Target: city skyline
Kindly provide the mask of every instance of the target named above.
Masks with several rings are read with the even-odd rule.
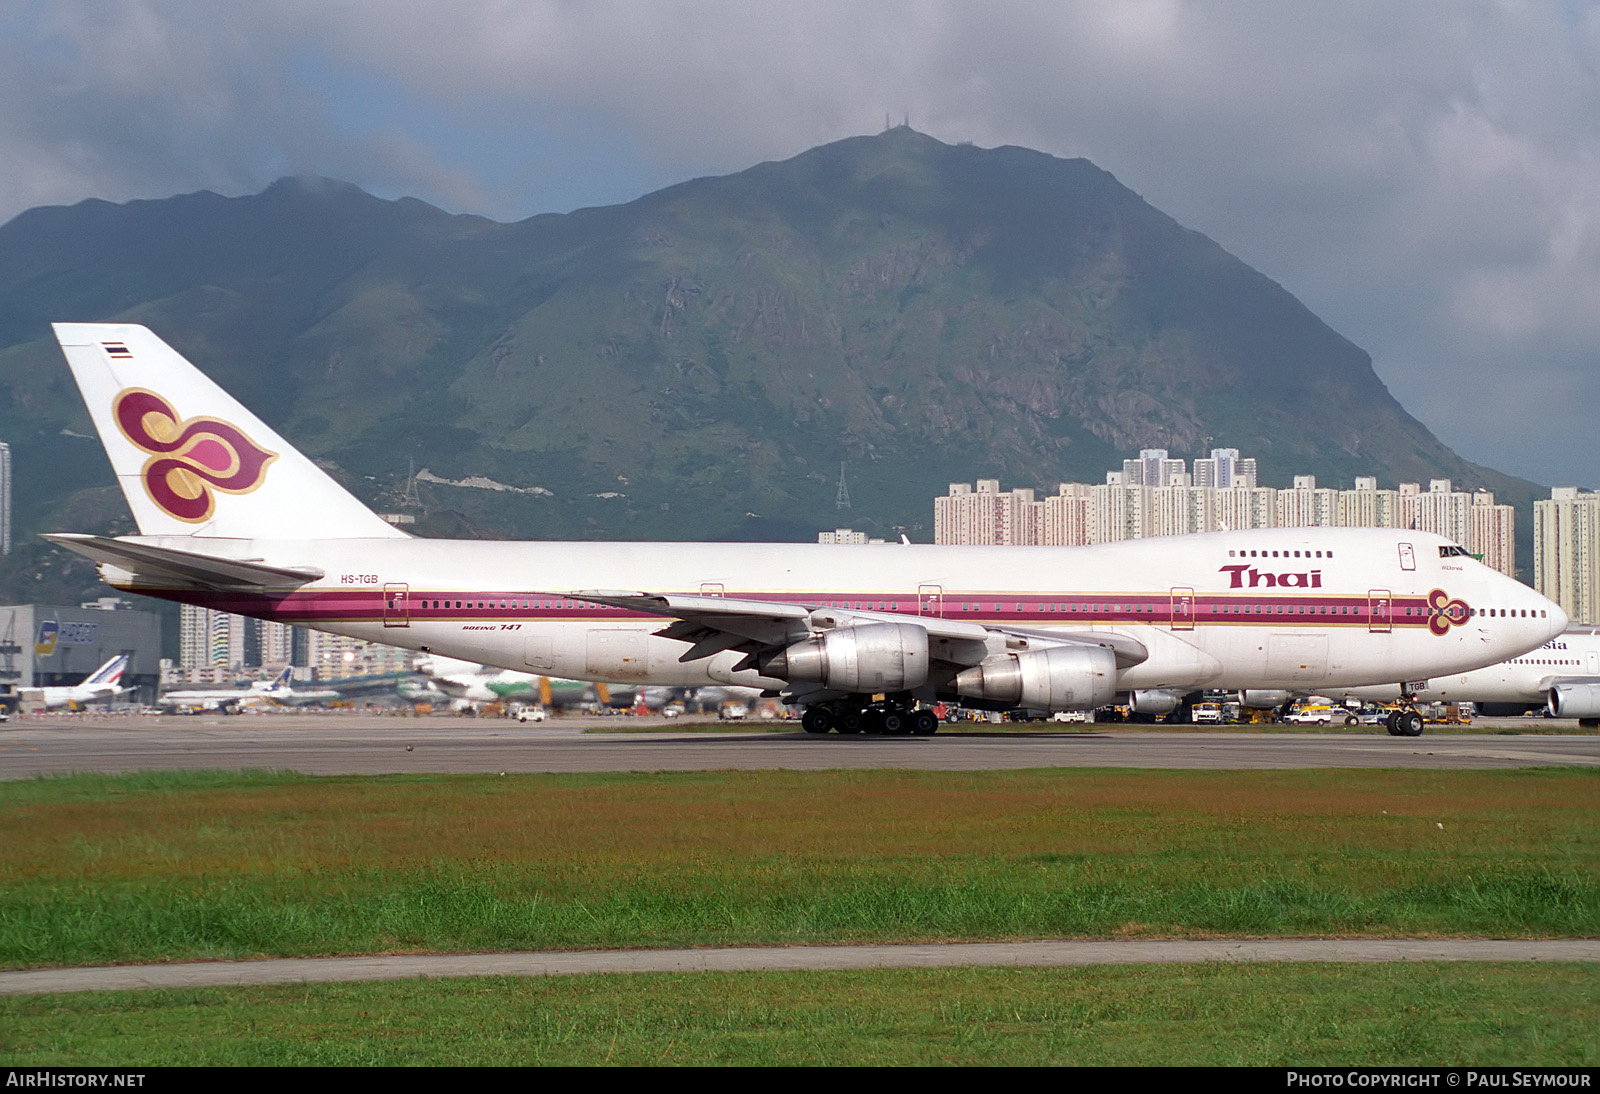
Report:
[[[979,479],[975,484],[951,483],[946,495],[935,499],[935,543],[1075,546],[1157,536],[1258,528],[1305,527],[1370,527],[1413,528],[1446,536],[1501,573],[1516,576],[1514,507],[1496,503],[1492,492],[1455,490],[1447,478],[1380,488],[1376,476],[1357,476],[1351,489],[1319,488],[1313,475],[1294,475],[1290,488],[1259,487],[1257,461],[1232,448],[1216,448],[1194,461],[1195,471],[1163,449],[1145,449],[1118,470],[1107,470],[1104,484],[1060,483],[1055,494],[1039,498],[1033,487],[1001,491],[998,479]]]

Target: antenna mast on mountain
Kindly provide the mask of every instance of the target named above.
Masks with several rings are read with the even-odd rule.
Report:
[[[852,508],[851,502],[845,475],[845,464],[842,460],[836,499],[836,508],[840,510],[847,510]]]
[[[403,507],[416,508],[421,508],[421,504],[416,487],[414,458],[408,458],[408,475],[405,493],[402,503]]]

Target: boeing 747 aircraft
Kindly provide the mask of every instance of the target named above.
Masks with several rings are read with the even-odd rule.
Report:
[[[1126,697],[1138,710],[1171,709],[1200,688],[1313,690],[1446,676],[1515,657],[1560,635],[1568,621],[1559,607],[1434,534],[1378,529],[1301,528],[1158,538],[1080,548],[871,545],[844,550],[811,544],[475,542],[416,539],[387,524],[151,332],[137,325],[57,324],[54,328],[136,519],[140,534],[113,538],[59,532],[47,538],[98,562],[105,581],[121,589],[542,675],[637,684],[754,686],[804,707],[808,732],[934,732],[938,723],[928,705],[939,698],[992,709],[1084,710]]]

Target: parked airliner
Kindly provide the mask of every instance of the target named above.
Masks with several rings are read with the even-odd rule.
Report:
[[[1395,530],[1303,528],[1168,537],[1076,548],[961,547],[896,544],[843,548],[810,544],[477,542],[416,539],[387,524],[149,330],[137,325],[57,324],[55,330],[136,520],[140,534],[113,538],[63,532],[47,537],[98,562],[104,579],[117,588],[517,670],[574,678],[675,686],[756,686],[806,708],[803,725],[810,732],[933,732],[938,724],[927,704],[940,698],[991,709],[1093,710],[1124,694],[1138,710],[1171,709],[1198,688],[1311,690],[1447,676],[1516,656],[1559,636],[1568,620],[1559,607],[1434,534]]]
[[[121,687],[120,683],[130,659],[128,654],[119,654],[109,659],[78,685],[23,687],[17,689],[17,698],[22,705],[47,709],[61,707],[77,707],[97,702],[108,702],[133,689]]]
[[[1521,710],[1544,705],[1552,717],[1577,718],[1584,728],[1600,727],[1600,629],[1575,629],[1562,633],[1538,648],[1499,663],[1465,673],[1419,681],[1409,695],[1421,702],[1470,702],[1485,707],[1506,706]],[[1397,684],[1379,688],[1358,688],[1345,693],[1351,697],[1384,701],[1399,697]]]
[[[254,681],[244,688],[226,689],[188,689],[169,691],[158,698],[158,705],[194,711],[220,711],[224,713],[240,713],[246,708],[267,703],[278,705],[303,705],[340,698],[340,692],[330,689],[297,689],[292,686],[292,668],[284,668],[275,679],[268,681]]]

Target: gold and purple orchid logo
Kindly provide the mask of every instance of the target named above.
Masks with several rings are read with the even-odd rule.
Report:
[[[171,516],[188,523],[200,523],[210,519],[215,507],[214,489],[233,494],[248,494],[262,485],[267,467],[278,455],[259,446],[234,425],[209,417],[181,418],[163,397],[144,389],[132,388],[122,391],[113,402],[113,416],[124,437],[150,456],[141,472],[146,492],[155,504]]]
[[[1464,625],[1472,615],[1466,602],[1458,598],[1450,598],[1444,590],[1434,589],[1428,595],[1429,614],[1428,627],[1433,634],[1440,636],[1446,635],[1452,626]]]

